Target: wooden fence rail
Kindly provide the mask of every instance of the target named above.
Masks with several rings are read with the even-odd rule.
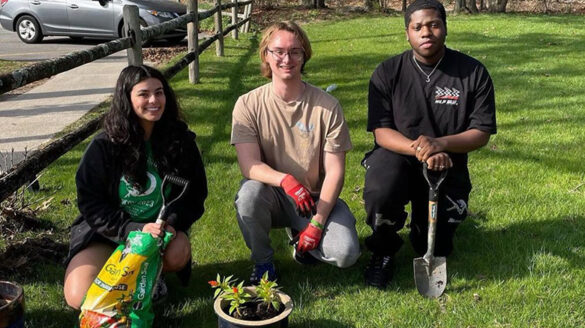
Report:
[[[147,40],[163,34],[182,26],[210,17],[216,12],[238,6],[246,6],[244,11],[252,4],[253,0],[241,2],[237,1],[223,5],[219,5],[208,11],[200,12],[196,16],[193,11],[162,24],[132,31],[130,36],[111,41],[86,50],[74,52],[62,57],[46,61],[0,76],[0,94],[41,79],[46,78],[104,57],[124,49],[129,49],[137,45],[141,47],[141,43],[135,40]],[[0,177],[0,201],[4,200],[25,184],[35,179],[38,173],[96,131],[99,127],[104,114],[102,114],[60,138],[53,141],[41,149],[34,151],[24,160]],[[168,80],[190,64],[198,59],[199,55],[214,42],[240,27],[249,26],[250,15],[240,21],[229,26],[198,45],[189,44],[190,51],[175,64],[162,72]],[[189,4],[189,9],[196,9],[198,5]],[[189,43],[195,38],[188,36]]]
[[[72,69],[88,63],[108,56],[119,51],[129,48],[132,42],[132,38],[127,37],[100,44],[94,47],[84,50],[73,52],[61,57],[40,62],[24,68],[0,76],[0,94],[10,91],[28,84]]]

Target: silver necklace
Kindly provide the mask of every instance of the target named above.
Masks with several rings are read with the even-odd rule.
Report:
[[[430,81],[430,77],[434,72],[437,68],[438,66],[441,62],[444,56],[444,55],[441,57],[433,69],[429,74],[426,74],[419,65],[413,53],[413,60],[416,66],[420,71],[422,74],[426,76],[426,82],[429,83]]]

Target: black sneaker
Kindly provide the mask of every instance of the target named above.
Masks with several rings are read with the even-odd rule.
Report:
[[[249,279],[250,284],[253,285],[258,285],[261,279],[265,272],[268,272],[268,280],[273,281],[275,281],[277,278],[275,267],[272,262],[261,264],[256,264],[254,267],[253,271]]]
[[[297,247],[296,243],[293,247],[293,259],[298,263],[304,265],[314,265],[319,263],[320,261],[308,252],[303,253],[297,252],[296,245]]]
[[[393,264],[393,260],[390,256],[386,256],[374,254],[372,254],[369,264],[367,265],[364,273],[365,279],[366,284],[377,288],[382,290],[386,288],[389,282],[392,278]]]
[[[152,298],[152,303],[155,304],[159,304],[165,300],[167,298],[168,294],[168,288],[162,276],[157,280],[157,281],[154,287]]]

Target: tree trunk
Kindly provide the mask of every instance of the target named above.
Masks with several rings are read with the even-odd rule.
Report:
[[[455,0],[454,11],[458,13],[464,11],[466,8],[465,4],[465,0]]]
[[[497,9],[499,13],[504,13],[506,11],[506,7],[508,2],[508,0],[500,0],[498,4],[498,8]]]
[[[487,10],[486,1],[484,0],[480,0],[480,9],[481,11],[485,11]]]
[[[476,0],[467,0],[467,7],[471,12],[471,13],[475,14],[479,13],[478,6],[477,8]]]
[[[368,11],[371,11],[374,7],[374,0],[365,0],[365,5]]]
[[[497,0],[488,0],[488,11],[494,13],[492,12],[497,12]]]
[[[402,12],[406,12],[407,4],[407,0],[402,0],[402,9],[401,7]]]
[[[325,8],[325,0],[299,0],[299,5],[304,7],[311,8]]]

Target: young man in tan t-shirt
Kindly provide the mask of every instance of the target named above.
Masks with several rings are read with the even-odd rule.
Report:
[[[240,97],[234,106],[231,142],[236,148],[240,168],[244,176],[235,203],[239,225],[255,266],[249,281],[255,285],[266,271],[271,279],[276,278],[272,249],[269,234],[271,228],[289,227],[290,237],[298,240],[294,250],[294,259],[301,263],[316,262],[315,259],[341,267],[348,267],[356,262],[360,253],[354,217],[347,206],[339,197],[343,185],[345,168],[345,153],[351,149],[349,133],[340,104],[336,99],[318,88],[302,81],[301,76],[304,66],[311,56],[311,47],[305,32],[293,22],[281,22],[273,25],[264,31],[259,51],[262,62],[262,74],[273,81]]]

